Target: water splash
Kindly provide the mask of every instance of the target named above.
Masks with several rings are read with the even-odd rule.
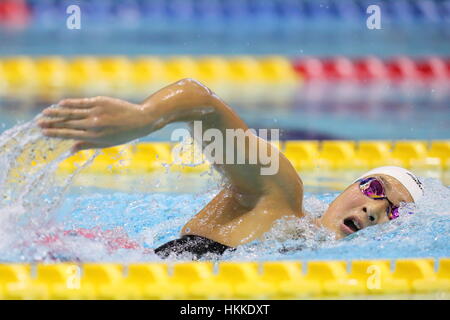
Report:
[[[150,250],[177,237],[182,226],[218,192],[218,185],[202,194],[114,192],[104,189],[98,189],[82,194],[67,192],[74,178],[89,162],[78,168],[74,174],[66,176],[56,174],[58,164],[70,155],[71,141],[43,138],[34,121],[7,130],[0,137],[0,164],[3,169],[0,173],[0,260],[8,262],[61,261],[135,262],[161,260]],[[400,218],[388,223],[364,229],[342,240],[336,240],[327,230],[318,228],[311,222],[324,212],[337,193],[329,193],[317,195],[307,194],[304,202],[306,210],[312,214],[304,219],[285,219],[277,221],[273,229],[264,236],[264,241],[255,241],[240,247],[235,251],[226,252],[222,260],[253,260],[257,261],[299,259],[357,259],[415,257],[435,257],[450,256],[450,190],[435,179],[424,179],[425,197],[413,207],[405,206],[400,208],[401,214],[413,210],[414,215],[402,214]],[[170,260],[191,260],[190,255],[169,259]],[[203,258],[218,259],[217,255]]]
[[[34,120],[24,124],[16,126],[0,134],[0,165],[2,169],[0,176],[0,247],[1,259],[5,261],[14,260],[44,260],[51,256],[50,251],[41,244],[54,233],[60,231],[61,227],[54,221],[55,213],[63,200],[65,194],[73,179],[83,167],[91,163],[91,159],[81,166],[72,174],[63,178],[55,173],[59,163],[69,156],[73,142],[44,137],[35,123],[41,116],[37,116]]]
[[[109,200],[102,195],[93,194],[94,204],[90,205],[92,199],[78,196],[76,200],[85,211],[83,215],[75,219],[76,211],[71,208],[71,216],[64,216],[63,208],[68,196],[67,192],[77,174],[94,160],[96,154],[69,175],[56,174],[59,163],[71,155],[70,150],[74,142],[48,138],[43,136],[36,124],[39,115],[34,120],[6,131],[0,137],[0,164],[3,169],[0,174],[0,261],[9,262],[47,262],[70,261],[119,261],[123,262],[156,260],[160,259],[148,249],[154,242],[149,240],[164,237],[164,224],[157,227],[147,227],[140,235],[132,234],[136,237],[131,239],[126,228],[131,223],[127,220],[111,224],[101,219],[102,210],[110,211],[113,206],[125,206],[125,212],[135,211],[144,208],[152,210],[160,215],[162,210],[177,211],[177,205],[164,206],[158,197],[165,197],[161,194],[155,194],[153,200],[144,203],[141,198],[130,201],[120,196]],[[190,206],[190,199],[177,203],[185,208]],[[173,226],[181,221],[174,217],[167,225]],[[85,220],[92,222],[84,228],[81,223]],[[134,219],[130,216],[126,216],[130,220]],[[109,217],[106,213],[102,217]],[[143,216],[141,222],[146,221]]]

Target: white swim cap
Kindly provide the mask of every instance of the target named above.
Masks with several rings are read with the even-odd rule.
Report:
[[[411,172],[403,168],[395,166],[384,166],[373,169],[367,172],[360,177],[353,182],[355,182],[360,179],[371,175],[382,174],[390,176],[398,180],[408,191],[413,199],[415,203],[424,195],[424,191],[423,186],[419,179]]]

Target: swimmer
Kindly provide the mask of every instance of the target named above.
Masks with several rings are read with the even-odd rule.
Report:
[[[251,133],[243,147],[248,154],[250,142],[265,143],[269,151],[277,155],[279,163],[278,171],[272,175],[261,175],[262,161],[252,164],[214,164],[215,168],[221,173],[226,182],[221,191],[181,229],[181,238],[169,242],[156,249],[155,253],[164,258],[172,254],[192,253],[197,259],[207,253],[221,254],[238,246],[261,238],[279,219],[289,217],[303,218],[308,214],[303,207],[303,182],[287,158],[269,143]],[[225,103],[205,86],[193,79],[184,79],[165,87],[150,96],[139,105],[114,98],[100,97],[62,100],[56,108],[48,108],[43,111],[44,116],[38,123],[45,136],[57,138],[77,140],[72,151],[110,147],[126,143],[145,136],[175,122],[185,122],[192,125],[193,121],[201,121],[204,129],[217,129],[225,136],[226,129],[249,129],[244,121]],[[331,203],[325,213],[315,221],[317,225],[328,229],[340,239],[370,226],[387,222],[398,217],[400,204],[415,202],[423,195],[422,185],[415,175],[401,167],[380,167],[368,172],[356,180]]]

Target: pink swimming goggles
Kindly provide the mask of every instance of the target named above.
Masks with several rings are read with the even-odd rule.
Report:
[[[399,207],[396,206],[387,198],[384,187],[381,181],[374,177],[369,177],[367,178],[360,179],[355,182],[360,182],[359,186],[362,193],[366,196],[372,199],[377,200],[382,200],[386,199],[390,205],[387,209],[387,215],[390,221],[399,217]]]

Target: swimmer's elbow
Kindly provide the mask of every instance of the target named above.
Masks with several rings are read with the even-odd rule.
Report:
[[[184,78],[176,82],[176,84],[184,87],[190,90],[197,92],[195,93],[204,96],[208,96],[208,97],[213,95],[213,93],[207,86],[203,84],[199,81],[193,78]]]
[[[225,108],[229,108],[212,90],[205,85],[199,81],[193,78],[183,78],[175,83],[176,86],[181,86],[182,90],[187,94],[186,98],[191,101],[194,101],[196,106],[200,105],[210,107],[217,111]]]

